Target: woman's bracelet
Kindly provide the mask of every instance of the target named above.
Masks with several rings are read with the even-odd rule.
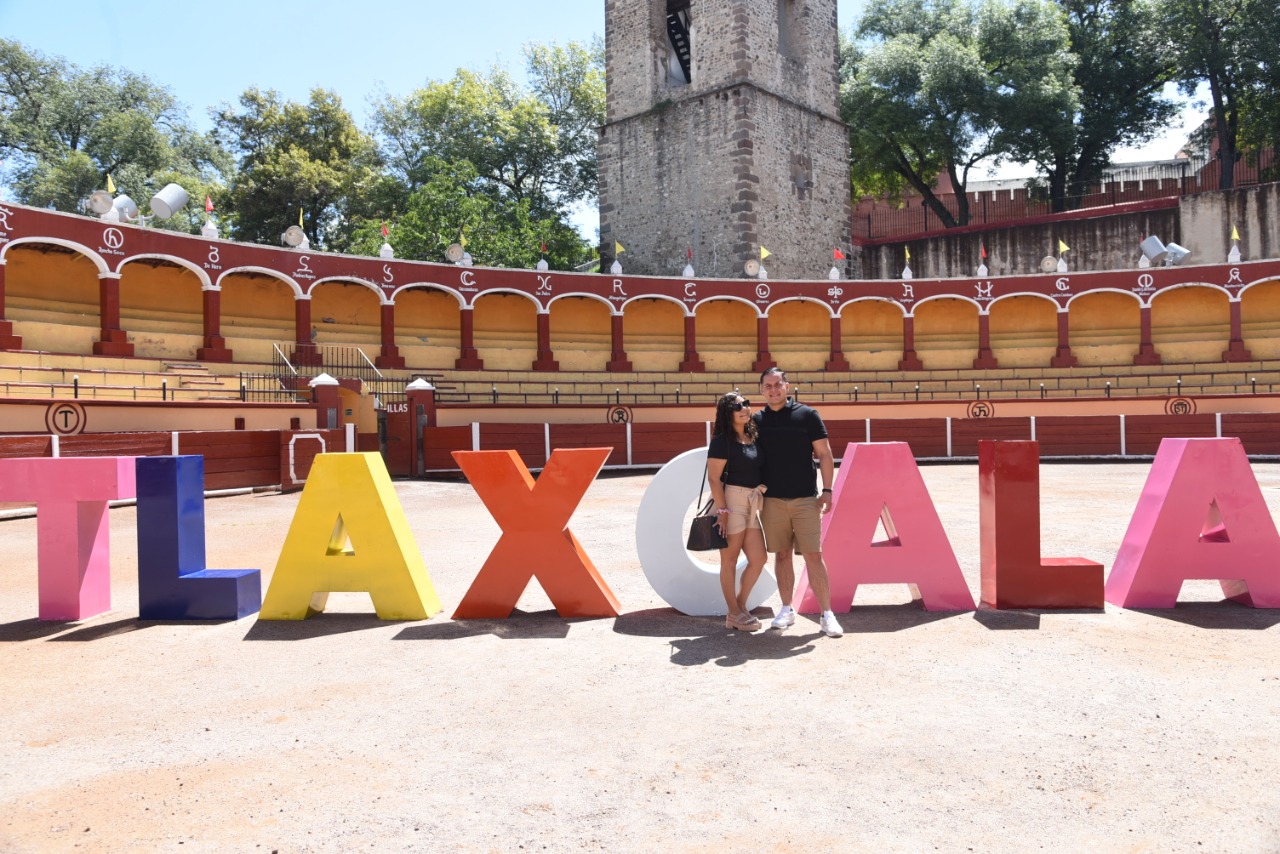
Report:
[[[720,508],[715,511],[718,515],[729,514],[731,511],[727,508]]]

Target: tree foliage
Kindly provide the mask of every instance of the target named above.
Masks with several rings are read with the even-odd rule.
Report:
[[[105,66],[84,70],[60,58],[50,58],[10,40],[0,39],[0,154],[8,165],[6,178],[19,202],[71,212],[82,211],[85,198],[93,191],[104,187],[109,174],[119,190],[142,204],[169,181],[179,182],[195,197],[216,192],[229,159],[209,137],[196,133],[187,121],[186,111],[169,92],[144,76]],[[196,230],[201,220],[196,206],[190,206],[165,226],[187,230]]]
[[[335,92],[314,88],[306,105],[284,100],[277,91],[252,88],[240,95],[238,109],[226,104],[214,113],[215,137],[238,156],[238,169],[230,184],[225,207],[234,236],[241,240],[275,243],[283,231],[300,219],[310,241],[320,249],[342,248],[353,208],[377,183],[379,160],[374,139],[359,129]]]
[[[966,192],[969,172],[978,164],[1016,153],[1028,137],[1059,132],[1057,117],[1075,112],[1077,101],[1066,27],[1056,7],[1047,0],[985,0],[980,6],[961,0],[872,0],[857,30],[858,42],[844,46],[840,113],[850,128],[852,177],[856,191],[913,188],[946,226],[962,225],[970,220]],[[935,192],[936,179],[945,174],[956,196],[957,211],[948,210]]]

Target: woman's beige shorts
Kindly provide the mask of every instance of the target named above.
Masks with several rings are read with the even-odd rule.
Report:
[[[726,484],[724,488],[727,506],[730,510],[725,530],[726,535],[736,534],[750,528],[760,529],[761,525],[758,513],[751,510],[749,505],[751,496],[756,490],[744,487]]]

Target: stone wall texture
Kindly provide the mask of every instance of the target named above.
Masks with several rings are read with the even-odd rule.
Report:
[[[774,254],[764,264],[772,278],[814,278],[826,275],[834,245],[847,245],[850,210],[847,131],[838,118],[838,54],[835,0],[694,0],[691,4],[692,82],[671,86],[667,72],[670,57],[665,25],[666,3],[643,0],[610,0],[606,3],[607,123],[600,131],[600,202],[602,255],[611,263],[615,240],[627,249],[619,260],[628,274],[674,274],[683,268],[691,248],[698,276],[741,276],[744,262],[759,255],[761,244]]]

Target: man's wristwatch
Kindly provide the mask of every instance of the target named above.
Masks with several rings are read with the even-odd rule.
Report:
[[[820,491],[823,493],[832,493],[833,490],[830,488],[824,488]]]

